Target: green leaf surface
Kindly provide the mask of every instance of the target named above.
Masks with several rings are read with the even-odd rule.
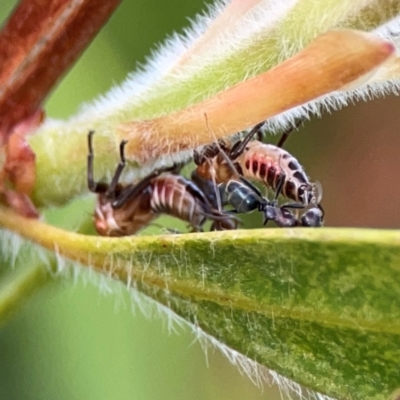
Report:
[[[388,399],[400,386],[399,360],[400,356],[400,232],[351,229],[278,229],[117,238],[106,238],[69,233],[37,221],[28,221],[0,209],[0,223],[49,249],[56,242],[60,253],[68,258],[82,262],[116,279],[129,284],[171,309],[188,321],[197,325],[224,344],[255,361],[314,390],[339,399]]]

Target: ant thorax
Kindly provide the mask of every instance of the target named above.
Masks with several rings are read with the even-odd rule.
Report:
[[[98,194],[94,217],[95,228],[98,233],[103,236],[123,236],[132,235],[144,228],[154,219],[159,216],[151,211],[150,204],[151,191],[148,187],[140,196],[126,202],[120,208],[114,208],[111,200],[102,193]]]

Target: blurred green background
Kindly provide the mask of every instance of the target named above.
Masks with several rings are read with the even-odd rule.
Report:
[[[77,270],[67,279],[57,279],[37,293],[0,330],[0,399],[66,399],[221,399],[281,399],[278,387],[258,389],[219,353],[209,349],[207,357],[192,333],[185,327],[171,333],[165,317],[159,318],[153,306],[146,306],[147,319],[133,303],[127,290],[119,284],[97,278]],[[400,227],[398,171],[400,99],[393,97],[349,107],[344,110],[307,123],[289,141],[287,149],[298,157],[312,178],[323,182],[327,226]],[[131,1],[125,0],[93,43],[48,100],[46,110],[49,117],[64,118],[74,113],[82,102],[89,101],[123,80],[127,73],[143,62],[152,48],[169,34],[189,24],[187,19],[205,8],[202,0],[181,1]],[[93,198],[68,207],[62,216],[56,210],[48,215],[50,222],[77,229],[84,214],[93,212]],[[0,4],[0,21],[5,19],[17,1],[3,0]],[[171,226],[171,221],[159,220],[162,225]],[[4,267],[0,271],[0,278],[7,272]]]

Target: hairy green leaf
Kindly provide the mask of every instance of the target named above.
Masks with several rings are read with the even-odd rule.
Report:
[[[105,238],[68,233],[37,221],[29,221],[0,209],[0,223],[51,250],[55,241],[62,256],[85,263],[98,270],[139,290],[168,307],[189,322],[197,325],[205,332],[254,361],[314,390],[341,399],[386,399],[400,387],[399,363],[400,355],[400,233],[395,231],[343,229],[299,229],[291,230],[275,229],[194,234],[111,238]]]

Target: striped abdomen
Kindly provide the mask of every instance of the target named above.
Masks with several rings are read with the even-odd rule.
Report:
[[[289,153],[281,148],[270,144],[265,144],[257,141],[253,141],[248,144],[244,152],[234,161],[238,165],[244,177],[262,182],[267,186],[276,191],[278,183],[283,174],[284,182],[281,194],[286,197],[304,204],[309,204],[314,198],[313,187],[303,169],[296,159]]]
[[[201,191],[191,182],[181,176],[169,174],[152,179],[152,186],[153,189],[150,204],[152,211],[156,213],[164,213],[188,222],[195,230],[202,230],[202,226],[206,220],[205,213],[207,213],[207,201]]]

